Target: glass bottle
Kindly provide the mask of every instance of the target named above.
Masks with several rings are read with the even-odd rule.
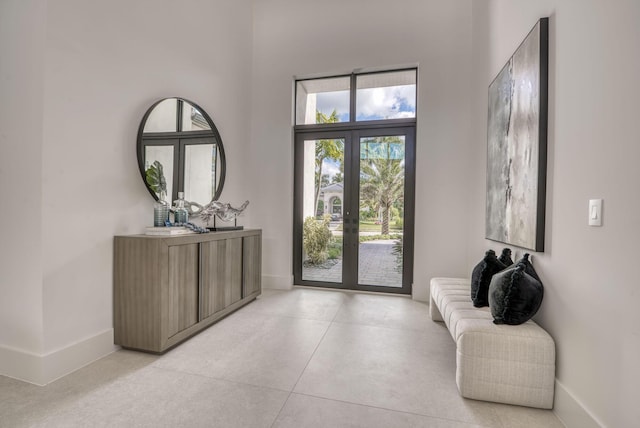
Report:
[[[183,224],[188,222],[188,212],[185,207],[184,194],[183,192],[178,192],[178,199],[176,202],[176,206],[174,214],[174,219],[176,224]]]

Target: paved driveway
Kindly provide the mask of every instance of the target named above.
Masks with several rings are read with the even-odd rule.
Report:
[[[396,264],[395,255],[392,254],[394,240],[379,240],[360,243],[359,252],[359,284],[366,285],[377,285],[400,288],[402,285],[401,273],[396,270]],[[342,260],[338,260],[334,265],[330,260],[324,267],[319,267],[303,266],[303,279],[312,281],[341,282],[342,270]]]

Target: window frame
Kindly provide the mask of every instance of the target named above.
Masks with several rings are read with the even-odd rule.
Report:
[[[418,66],[384,69],[346,74],[330,75],[307,78],[294,78],[293,105],[292,117],[294,174],[292,271],[294,279],[294,284],[315,287],[390,293],[395,294],[411,295],[413,287],[415,214],[416,152],[418,148],[417,131],[419,80]],[[352,257],[358,253],[345,248],[359,245],[359,240],[351,234],[345,235],[343,243],[343,262],[356,268],[348,272],[344,271],[339,283],[303,279],[302,258],[303,223],[302,219],[303,177],[303,150],[298,149],[306,140],[323,139],[344,139],[346,147],[344,161],[352,171],[359,154],[359,145],[354,142],[362,137],[373,136],[393,135],[399,132],[403,133],[411,144],[406,146],[405,159],[405,200],[402,287],[391,287],[376,285],[358,284],[358,271],[357,260]],[[395,72],[410,71],[415,71],[415,116],[410,118],[382,119],[363,121],[356,121],[357,87],[357,76]],[[333,123],[296,124],[298,95],[298,82],[319,79],[326,79],[350,76],[349,98],[349,121]],[[345,186],[342,202],[343,217],[346,210],[356,211],[353,196],[359,193],[359,180],[352,177],[350,186]],[[328,211],[333,210],[332,204]]]
[[[354,127],[371,128],[394,126],[416,125],[418,112],[418,67],[407,67],[405,68],[389,69],[361,72],[354,72],[347,74],[328,75],[310,78],[298,78],[294,79],[294,88],[293,125],[294,131],[334,130],[353,129]],[[411,118],[381,119],[362,121],[356,121],[357,87],[357,77],[366,75],[381,74],[405,71],[415,71],[416,83],[415,116]],[[350,77],[349,96],[349,121],[333,123],[313,124],[297,124],[298,94],[298,82],[305,81],[330,79],[335,78],[343,78]]]

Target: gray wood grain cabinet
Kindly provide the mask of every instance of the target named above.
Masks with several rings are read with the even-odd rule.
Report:
[[[244,230],[176,236],[148,236],[144,235],[118,236],[114,237],[114,340],[116,344],[126,348],[161,353],[172,347],[253,300],[261,293],[261,229]]]

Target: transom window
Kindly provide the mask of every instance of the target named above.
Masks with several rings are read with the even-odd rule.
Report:
[[[373,121],[416,118],[416,69],[403,70],[368,73],[300,80],[296,80],[296,125],[313,125],[337,123]]]

